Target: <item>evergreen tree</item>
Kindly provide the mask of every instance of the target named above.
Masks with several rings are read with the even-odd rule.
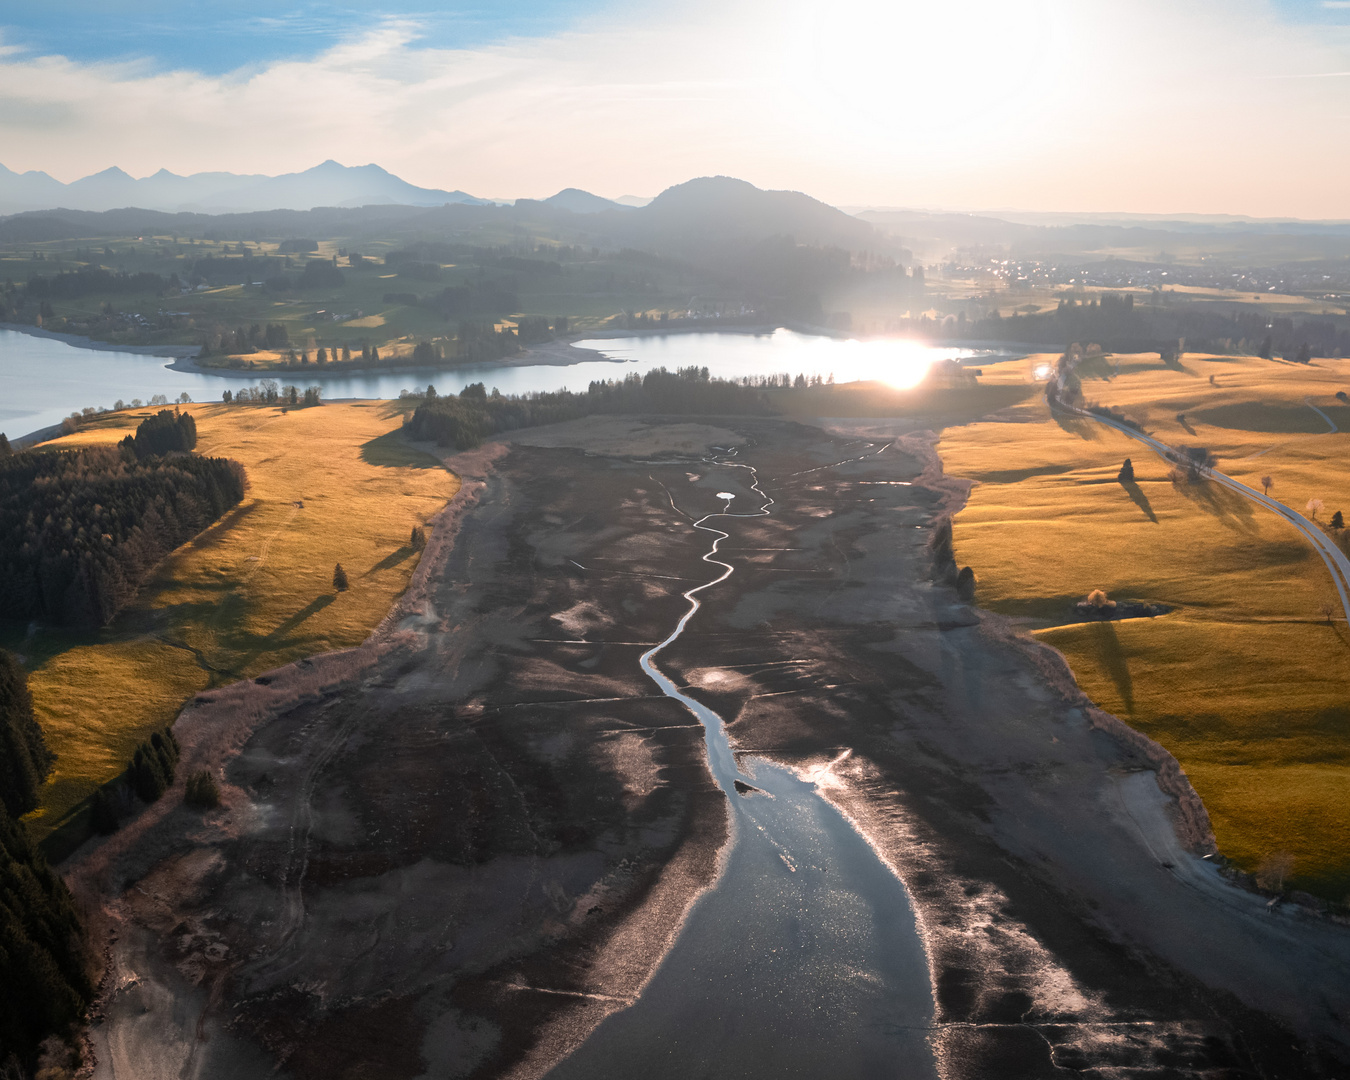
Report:
[[[1117,480],[1123,484],[1134,482],[1135,478],[1134,470],[1131,459],[1126,458],[1118,473]]]
[[[168,787],[161,765],[152,750],[147,752],[147,744],[143,743],[136,748],[128,770],[129,778],[136,793],[145,803],[155,802]]]
[[[1338,510],[1334,512],[1330,521],[1330,526],[1334,529],[1344,529],[1344,520],[1342,511]]]
[[[39,788],[51,769],[52,758],[36,720],[27,686],[27,674],[10,653],[0,649],[0,801],[11,816],[16,818],[37,807]]]
[[[423,526],[418,525],[413,527],[410,537],[409,546],[415,551],[419,551],[425,548],[427,539],[425,530]]]
[[[12,454],[12,449],[5,433],[0,432],[0,456],[8,456]]]
[[[333,574],[333,586],[336,591],[340,592],[347,591],[349,587],[349,580],[346,572],[339,562],[335,567]]]
[[[219,787],[210,772],[206,770],[198,770],[188,777],[185,786],[185,800],[189,805],[203,809],[209,809],[219,805],[220,799]]]
[[[79,1018],[92,995],[84,933],[71,896],[59,876],[52,872],[22,826],[0,806],[0,1063],[13,1056],[29,1068],[34,1064],[41,1041],[51,1035],[64,1035]]]
[[[961,568],[956,579],[956,588],[959,598],[968,603],[973,602],[975,594],[976,579],[973,570],[969,565]]]

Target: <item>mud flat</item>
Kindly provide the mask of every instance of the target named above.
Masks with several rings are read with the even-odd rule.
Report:
[[[1058,658],[966,607],[932,575],[927,543],[935,517],[964,497],[938,470],[929,438],[724,418],[711,427],[585,421],[450,462],[466,483],[438,525],[408,595],[369,643],[204,696],[177,721],[186,772],[203,765],[224,770],[226,805],[205,815],[180,806],[181,788],[63,868],[85,896],[99,900],[116,932],[113,969],[93,1037],[99,1077],[286,1075],[296,1077],[541,1076],[679,962],[685,913],[714,882],[728,829],[727,798],[709,773],[701,725],[643,676],[637,658],[665,637],[686,608],[680,593],[709,576],[706,535],[690,528],[737,480],[714,462],[733,437],[776,507],[770,516],[727,521],[720,555],[737,568],[659,661],[682,690],[719,714],[752,777],[754,757],[786,765],[842,809],[906,884],[924,940],[935,1005],[925,1035],[942,1077],[1334,1076],[1349,1053],[1350,932],[1229,888],[1205,861],[1205,819],[1174,762],[1084,701]],[[916,1033],[897,1031],[894,1076],[908,1076],[903,1053]]]

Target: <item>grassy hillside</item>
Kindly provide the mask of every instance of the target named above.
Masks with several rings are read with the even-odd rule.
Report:
[[[1336,598],[1328,572],[1306,541],[1274,515],[1212,484],[1173,484],[1167,464],[1121,434],[1099,425],[1052,417],[1038,395],[990,420],[946,431],[938,448],[949,472],[979,481],[955,523],[956,557],[979,575],[978,602],[993,610],[1028,618],[1040,637],[1064,652],[1084,689],[1096,702],[1158,740],[1178,757],[1210,811],[1222,851],[1249,870],[1273,852],[1288,851],[1295,857],[1295,884],[1340,900],[1350,889],[1350,805],[1344,797],[1350,778],[1350,644],[1343,617],[1328,622],[1321,608]],[[1259,488],[1264,474],[1275,480],[1270,491],[1301,511],[1311,496],[1324,499],[1323,520],[1342,504],[1350,512],[1350,435],[1334,433],[1303,401],[1307,397],[1330,413],[1335,391],[1350,383],[1350,362],[1324,361],[1310,368],[1254,359],[1186,358],[1178,368],[1139,356],[1098,360],[1083,373],[1086,398],[1118,406],[1165,442],[1210,447],[1223,471]],[[1077,624],[1071,605],[1097,587],[1116,597],[1170,604],[1175,610],[1160,618]],[[1027,378],[1049,358],[1033,358],[999,366]],[[1133,459],[1137,483],[1123,486],[1115,476],[1126,456]],[[1299,409],[1321,425],[1303,424]]]
[[[108,629],[84,635],[41,629],[31,636],[11,628],[6,643],[28,659],[36,711],[57,762],[33,821],[39,836],[51,830],[100,784],[119,774],[137,743],[172,719],[187,698],[204,688],[251,675],[304,656],[361,642],[404,589],[417,560],[408,537],[453,495],[459,483],[437,460],[405,444],[398,433],[403,412],[388,402],[355,402],[286,411],[271,407],[189,406],[199,424],[199,453],[236,459],[247,469],[249,489],[240,507],[166,559],[135,601]],[[143,410],[111,415],[57,445],[116,441],[148,413]],[[338,561],[350,577],[351,590],[337,594],[331,580]]]

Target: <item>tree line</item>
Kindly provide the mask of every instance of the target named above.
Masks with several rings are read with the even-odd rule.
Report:
[[[507,431],[576,419],[587,415],[637,413],[695,415],[767,415],[773,411],[762,389],[740,382],[709,377],[708,368],[688,367],[671,372],[659,367],[642,376],[633,373],[622,380],[593,381],[585,394],[565,391],[512,395],[488,394],[481,383],[469,385],[456,397],[437,397],[429,386],[425,402],[416,409],[407,425],[413,439],[430,440],[462,450],[472,448],[491,436]]]
[[[227,459],[192,456],[139,456],[135,436],[130,446],[85,448],[71,451],[27,451],[0,457],[0,610],[6,618],[88,628],[105,625],[134,595],[145,576],[165,555],[212,524],[243,498],[245,482],[242,466]]]
[[[34,1069],[42,1042],[53,1034],[70,1040],[73,1026],[79,1021],[94,993],[87,939],[71,895],[34,844],[18,816],[37,806],[37,788],[50,770],[52,759],[35,720],[23,670],[12,655],[0,650],[0,800],[0,1075],[20,1076]]]

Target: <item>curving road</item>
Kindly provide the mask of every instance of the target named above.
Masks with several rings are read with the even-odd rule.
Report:
[[[1208,477],[1223,486],[1277,514],[1298,529],[1310,542],[1326,564],[1339,595],[1346,618],[1350,623],[1350,558],[1310,520],[1286,505],[1212,468],[1202,470]],[[1117,430],[1148,447],[1166,459],[1173,461],[1183,460],[1184,456],[1180,451],[1145,433],[1102,415],[1069,406],[1060,401],[1049,403],[1051,410],[1057,409],[1083,419],[1093,420]]]

